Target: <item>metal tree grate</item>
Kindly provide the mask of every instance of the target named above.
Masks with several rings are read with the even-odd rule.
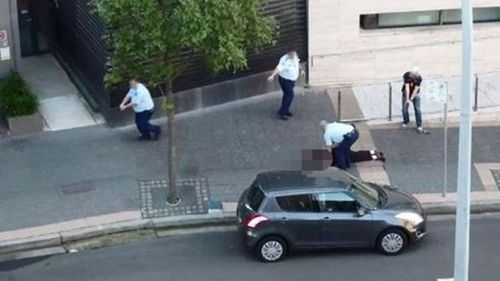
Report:
[[[141,208],[141,214],[143,218],[152,218],[196,214],[204,214],[208,213],[208,203],[210,199],[208,184],[205,178],[192,178],[190,179],[183,179],[178,181],[177,185],[181,199],[180,203],[174,206],[167,204],[167,196],[168,180],[162,180],[140,181],[137,183],[139,184]]]

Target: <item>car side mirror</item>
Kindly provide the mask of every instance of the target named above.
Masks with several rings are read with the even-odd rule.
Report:
[[[365,207],[361,206],[358,206],[357,211],[357,217],[361,217],[365,215],[366,215],[367,211]]]

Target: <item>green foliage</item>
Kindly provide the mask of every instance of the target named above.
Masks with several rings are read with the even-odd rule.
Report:
[[[6,79],[0,85],[0,112],[4,115],[11,117],[29,115],[34,114],[38,109],[39,104],[37,96],[33,94],[29,87],[20,75],[16,72],[11,72]]]
[[[260,8],[262,0],[142,0],[93,0],[94,8],[104,21],[108,29],[107,39],[112,51],[109,61],[110,69],[105,78],[107,85],[119,83],[131,76],[136,76],[151,85],[168,84],[181,74],[188,61],[179,59],[179,55],[185,53],[200,54],[211,72],[215,73],[225,69],[235,71],[247,67],[247,56],[249,52],[258,50],[265,45],[273,43],[276,30],[274,23],[262,14]]]

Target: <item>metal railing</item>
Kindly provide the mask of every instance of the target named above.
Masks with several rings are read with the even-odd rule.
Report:
[[[395,80],[388,82],[386,82],[388,86],[388,102],[387,100],[388,110],[387,118],[388,122],[393,120],[393,107],[392,109],[393,101],[393,91],[394,93],[393,84],[396,83],[401,82],[401,80]],[[352,119],[346,120],[342,119],[342,90],[337,90],[337,113],[335,119],[339,122],[343,121],[344,122],[368,121],[368,119]],[[477,73],[474,78],[475,79],[474,90],[474,98],[473,111],[477,113],[479,106],[479,76]],[[386,84],[384,83],[376,83],[362,84],[359,83],[352,85],[352,87],[359,86],[364,86]],[[447,78],[445,77],[429,77],[433,80]],[[486,72],[481,74],[487,74]]]

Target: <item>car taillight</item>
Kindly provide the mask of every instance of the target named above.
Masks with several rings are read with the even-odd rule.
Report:
[[[271,220],[270,219],[263,215],[259,214],[255,214],[250,216],[245,220],[244,224],[247,228],[252,229],[256,228],[260,223],[267,221]]]

